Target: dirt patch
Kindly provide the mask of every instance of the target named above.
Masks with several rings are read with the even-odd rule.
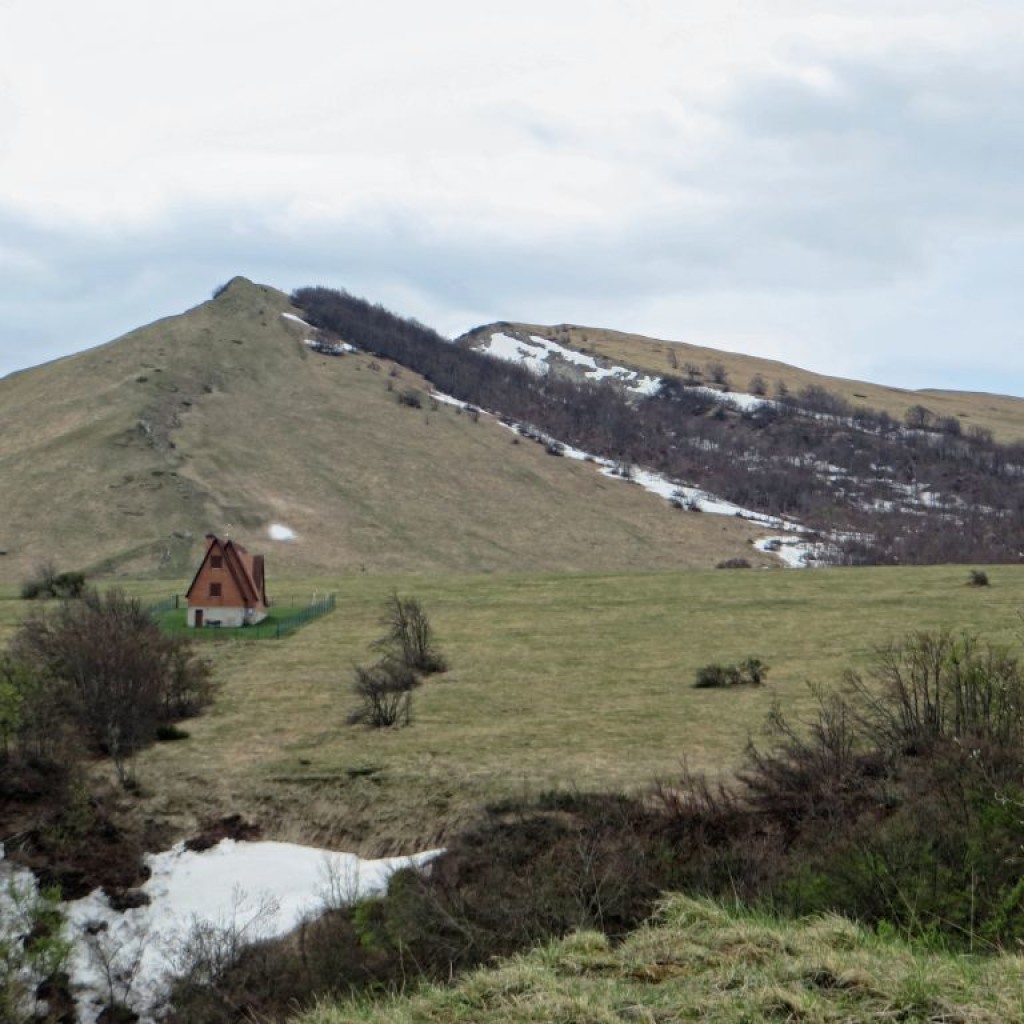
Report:
[[[206,822],[197,834],[185,841],[185,848],[194,852],[202,852],[214,846],[225,838],[239,841],[255,841],[262,837],[261,826],[247,821],[240,814],[232,814],[219,819]]]
[[[81,898],[100,886],[116,899],[123,893],[136,888],[148,878],[149,871],[144,862],[144,853],[164,849],[174,838],[169,826],[151,819],[141,820],[132,814],[131,799],[112,790],[89,793],[72,786],[64,800],[56,803],[41,802],[36,805],[33,824],[6,842],[6,854],[14,862],[31,870],[43,886],[59,886],[64,900]]]

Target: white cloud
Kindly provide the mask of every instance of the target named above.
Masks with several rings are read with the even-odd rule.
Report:
[[[222,279],[241,272],[287,288],[308,282],[342,285],[452,332],[484,319],[573,320],[752,350],[834,372],[899,374],[901,383],[954,385],[961,363],[1005,368],[991,379],[1005,389],[1019,315],[1016,289],[999,269],[1020,262],[1024,121],[1018,110],[1024,15],[1019,4],[850,0],[822,2],[617,0],[384,2],[355,10],[326,0],[297,0],[288,9],[226,0],[153,5],[119,0],[16,0],[0,7],[0,311],[13,342],[0,339],[0,371],[93,342],[197,301]],[[959,355],[968,328],[975,342]]]

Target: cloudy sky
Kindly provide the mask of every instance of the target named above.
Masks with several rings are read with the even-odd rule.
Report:
[[[906,386],[1024,392],[1024,3],[894,0],[433,0],[294,0],[276,5],[257,0],[0,0],[0,375],[111,339],[128,329],[195,304],[236,273],[288,290],[308,283],[343,287],[452,334],[495,319],[596,324],[777,358],[816,370]]]

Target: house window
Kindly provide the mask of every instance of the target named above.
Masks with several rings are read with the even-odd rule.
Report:
[[[221,583],[217,582],[215,583],[210,583],[209,588],[209,597],[221,597]]]
[[[218,569],[222,568],[223,560],[222,555],[212,555],[210,560],[210,564],[212,569]]]

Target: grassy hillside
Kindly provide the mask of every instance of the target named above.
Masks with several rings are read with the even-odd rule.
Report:
[[[724,908],[709,902],[672,895],[652,923],[614,946],[602,934],[580,933],[473,974],[450,986],[429,987],[415,995],[374,1003],[327,1004],[298,1018],[304,1024],[406,1024],[429,1021],[517,1024],[563,1021],[605,1022],[698,1020],[723,1024],[766,1021],[852,1022],[859,1021],[958,1022],[962,1024],[990,1024],[1024,1020],[1024,961],[1014,955],[985,958],[920,951],[894,939],[882,939],[842,919],[832,916],[789,924]]]
[[[185,831],[206,815],[239,812],[259,822],[275,837],[332,844],[366,853],[388,853],[431,845],[475,815],[483,803],[566,786],[586,788],[643,787],[655,776],[673,777],[682,765],[726,774],[738,763],[748,736],[759,734],[773,699],[794,713],[812,706],[811,683],[835,683],[847,667],[864,667],[875,645],[913,629],[965,626],[996,640],[1014,641],[1024,600],[1024,568],[990,567],[990,588],[968,587],[961,567],[803,572],[692,572],[313,578],[276,586],[271,595],[282,602],[336,590],[338,610],[283,641],[208,641],[224,688],[211,712],[187,723],[189,741],[155,746],[139,757],[139,773],[149,793],[142,811],[172,819]],[[395,588],[424,602],[452,668],[415,692],[412,727],[381,732],[347,726],[352,664],[370,661],[384,600]],[[771,666],[767,686],[726,692],[693,689],[696,669],[712,661],[734,661],[756,654]],[[0,641],[25,611],[25,602],[0,599]],[[148,600],[167,593],[158,582],[138,587]]]
[[[310,331],[280,314],[292,309],[285,294],[236,278],[220,296],[180,316],[165,319],[95,349],[0,380],[0,474],[4,495],[0,534],[0,579],[18,580],[40,559],[53,558],[60,566],[126,574],[182,575],[192,565],[207,531],[225,532],[267,555],[270,580],[283,572],[572,570],[668,566],[708,566],[733,555],[768,561],[749,549],[750,527],[730,519],[681,516],[638,488],[600,476],[592,466],[550,457],[485,416],[476,421],[453,407],[428,401],[424,383],[406,371],[362,355],[331,357],[311,353],[304,342]],[[270,543],[266,530],[277,521],[298,533],[295,543]],[[409,387],[422,392],[420,409],[398,404],[397,395]]]
[[[774,360],[717,350],[687,343],[659,340],[622,332],[572,325],[551,326],[515,323],[506,323],[477,328],[471,335],[504,328],[536,334],[619,365],[633,367],[657,374],[674,374],[685,376],[685,366],[692,363],[700,370],[704,380],[709,382],[708,363],[719,363],[726,368],[732,390],[747,391],[752,377],[761,375],[771,395],[780,381],[793,393],[809,386],[820,387],[839,395],[851,403],[885,411],[900,421],[910,406],[923,405],[940,418],[954,416],[960,418],[965,429],[972,426],[990,429],[997,440],[1006,442],[1024,440],[1024,398],[980,393],[932,389],[910,390],[817,374]]]

